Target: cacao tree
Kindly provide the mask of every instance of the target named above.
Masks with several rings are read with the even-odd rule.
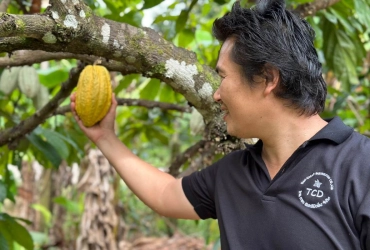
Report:
[[[21,167],[23,161],[38,160],[45,168],[58,168],[63,161],[70,165],[75,162],[80,162],[86,154],[86,145],[92,146],[81,132],[70,114],[68,97],[75,88],[81,71],[87,65],[99,60],[111,73],[113,89],[120,105],[117,116],[117,135],[138,155],[175,176],[181,176],[208,165],[220,155],[242,147],[245,141],[228,136],[212,96],[220,80],[214,69],[220,44],[211,36],[212,21],[230,10],[233,1],[223,0],[194,0],[190,1],[136,0],[127,1],[109,0],[98,1],[84,0],[51,0],[43,4],[39,1],[18,1],[2,0],[0,4],[0,64],[2,77],[0,83],[0,204],[6,199],[14,200],[15,182],[8,168],[8,163]],[[331,0],[327,1],[289,0],[286,6],[309,21],[316,33],[315,45],[318,51],[328,85],[327,107],[322,115],[326,117],[337,115],[360,132],[370,137],[370,37],[370,0]],[[15,231],[21,232],[22,228],[17,220],[5,213],[0,213],[0,248],[13,240],[30,250],[31,243],[1,229],[1,225],[13,225]],[[26,76],[24,84],[38,95],[28,97],[24,88],[19,86],[20,74],[26,67],[38,73],[38,80]],[[254,1],[243,0],[245,6],[252,6]]]

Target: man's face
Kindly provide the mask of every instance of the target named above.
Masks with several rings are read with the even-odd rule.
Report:
[[[227,125],[227,132],[231,135],[241,138],[248,138],[257,137],[258,133],[256,133],[263,115],[261,106],[263,105],[263,92],[264,84],[262,81],[253,87],[251,87],[246,79],[242,75],[241,67],[232,61],[230,56],[234,43],[234,39],[227,39],[224,43],[220,51],[216,70],[222,79],[221,84],[213,96],[215,100],[221,104],[221,108],[225,113],[223,118]]]

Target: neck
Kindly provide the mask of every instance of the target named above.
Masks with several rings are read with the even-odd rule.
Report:
[[[262,157],[269,171],[272,180],[282,166],[300,145],[312,137],[328,123],[322,119],[317,115],[308,117],[306,116],[290,117],[283,117],[274,123],[275,125],[270,128],[271,133],[266,133],[264,137],[260,138],[263,142]]]

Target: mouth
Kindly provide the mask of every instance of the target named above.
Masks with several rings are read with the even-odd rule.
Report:
[[[226,116],[230,113],[229,112],[226,108],[227,107],[221,106],[221,115],[225,121]]]

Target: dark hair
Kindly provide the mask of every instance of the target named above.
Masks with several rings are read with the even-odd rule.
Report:
[[[213,25],[213,35],[222,43],[227,39],[233,37],[235,41],[231,57],[233,61],[241,66],[245,77],[252,83],[254,76],[258,75],[263,76],[270,66],[279,69],[280,78],[280,82],[274,93],[278,97],[289,101],[289,104],[301,111],[301,114],[312,115],[319,113],[324,110],[326,94],[326,84],[322,76],[321,65],[318,59],[318,56],[313,44],[315,33],[308,23],[291,12],[285,9],[285,4],[283,0],[262,0],[253,8],[249,9],[241,7],[239,1],[235,2],[230,12],[215,21]]]

